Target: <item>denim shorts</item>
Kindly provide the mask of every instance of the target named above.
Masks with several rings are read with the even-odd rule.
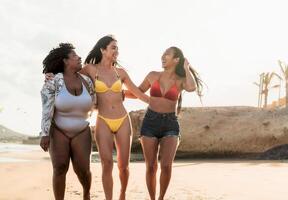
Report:
[[[152,110],[148,108],[143,120],[141,128],[140,137],[145,136],[160,139],[164,137],[171,136],[181,137],[180,136],[178,119],[174,112],[170,113],[159,113]]]

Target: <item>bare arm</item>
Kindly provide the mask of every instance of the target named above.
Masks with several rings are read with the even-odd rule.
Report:
[[[131,93],[141,100],[147,103],[149,103],[149,101],[150,97],[144,93],[139,89],[140,87],[142,84],[139,86],[139,88],[137,87],[136,86],[131,80],[129,76],[125,70],[121,69],[119,71],[121,72],[123,79],[122,79],[125,85]]]
[[[83,66],[81,70],[78,72],[84,75],[89,76],[91,79],[89,72],[89,68],[90,68],[89,64],[84,66]]]
[[[145,78],[143,81],[138,87],[141,92],[145,93],[150,87],[151,86],[149,81],[149,77],[151,73],[151,71]],[[130,98],[135,98],[133,99],[137,98],[130,90],[125,90],[125,97]]]
[[[137,97],[129,90],[124,90],[124,93],[126,98],[137,99]]]
[[[196,90],[196,84],[191,72],[190,73],[189,67],[191,67],[187,59],[185,58],[184,64],[184,68],[186,75],[186,77],[182,85],[183,89],[187,91],[188,92],[192,92]]]

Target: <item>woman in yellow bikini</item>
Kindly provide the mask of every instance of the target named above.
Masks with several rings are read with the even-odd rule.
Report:
[[[95,89],[97,96],[97,101],[98,115],[96,123],[96,132],[95,137],[102,164],[102,182],[106,199],[111,200],[112,199],[113,183],[112,173],[113,165],[113,160],[112,156],[113,148],[113,141],[115,138],[115,144],[117,152],[117,162],[119,170],[119,175],[121,183],[120,200],[125,199],[125,194],[128,182],[129,172],[128,168],[130,156],[131,137],[132,133],[130,120],[126,110],[123,105],[122,84],[124,83],[127,88],[136,96],[144,102],[149,103],[149,97],[141,92],[133,83],[124,69],[117,67],[118,48],[116,39],[111,36],[105,36],[99,40],[90,52],[85,60],[85,65],[80,72],[90,77],[95,82]]]
[[[118,80],[115,81],[110,88],[102,81],[98,79],[98,74],[96,75],[95,84],[95,91],[98,93],[105,93],[109,91],[116,93],[122,93],[122,82],[120,77],[118,73],[114,67],[113,68],[114,70]],[[99,114],[98,113],[98,118],[100,118],[104,120],[107,125],[110,129],[112,133],[116,133],[121,126],[123,122],[127,116],[127,112],[123,117],[115,119],[113,119],[107,118]]]

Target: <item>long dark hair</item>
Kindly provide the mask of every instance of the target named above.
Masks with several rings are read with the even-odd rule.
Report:
[[[113,41],[117,41],[114,36],[110,35],[107,35],[98,40],[98,41],[91,51],[89,53],[85,60],[84,64],[98,64],[102,59],[102,54],[101,49],[106,49],[109,44]]]
[[[179,61],[177,65],[176,66],[175,72],[179,77],[184,78],[186,77],[186,73],[184,68],[184,64],[185,58],[183,53],[182,50],[177,47],[173,46],[169,48],[172,49],[174,53],[174,58],[179,58]],[[203,82],[200,78],[199,75],[196,70],[189,67],[189,70],[192,74],[196,84],[196,89],[197,95],[200,97],[200,101],[202,96]],[[181,110],[182,100],[182,91],[178,99],[177,112],[177,114],[179,114]]]
[[[75,48],[72,44],[68,43],[60,43],[58,47],[52,49],[49,53],[45,58],[42,63],[43,63],[43,73],[51,73],[56,74],[64,71],[65,64],[63,60],[66,58],[67,59],[69,55]]]

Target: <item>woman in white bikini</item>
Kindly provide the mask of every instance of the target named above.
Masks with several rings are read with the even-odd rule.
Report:
[[[66,174],[68,170],[70,159],[72,162],[74,171],[77,175],[79,180],[83,187],[83,200],[90,200],[91,173],[90,170],[91,136],[88,119],[88,113],[91,109],[94,95],[93,84],[89,77],[78,73],[82,69],[81,58],[76,54],[72,45],[67,43],[62,43],[57,47],[52,49],[43,61],[43,73],[51,73],[56,74],[53,80],[46,81],[41,91],[42,103],[42,128],[40,145],[44,151],[49,151],[53,167],[53,188],[55,200],[64,200]]]

